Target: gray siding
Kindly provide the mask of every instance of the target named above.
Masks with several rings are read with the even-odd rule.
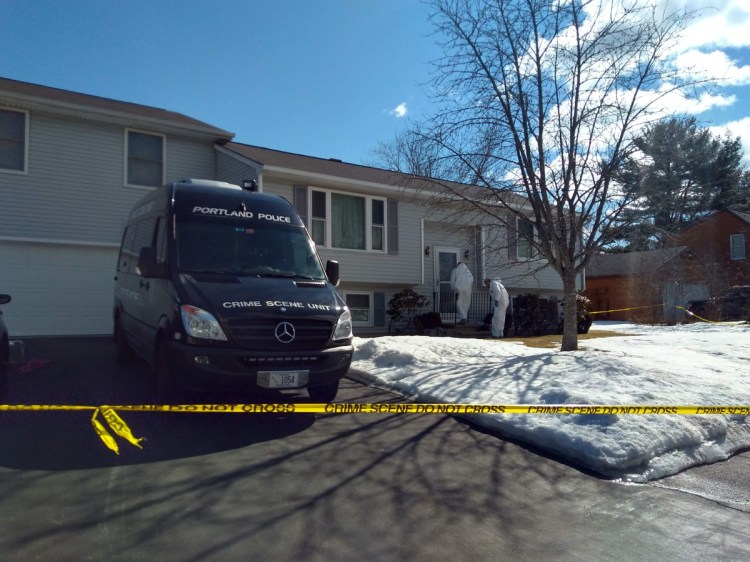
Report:
[[[133,204],[145,194],[147,190],[124,186],[124,127],[110,124],[75,120],[31,110],[29,125],[28,175],[0,172],[0,237],[26,238],[40,240],[62,240],[111,244],[118,244],[126,216]],[[166,181],[190,177],[214,178],[215,165],[213,145],[166,134]]]
[[[509,257],[508,229],[504,227],[485,227],[485,239],[484,258],[488,277],[500,277],[507,289],[516,292],[562,292],[562,281],[556,271],[546,264],[546,260],[514,260]]]
[[[217,180],[232,183],[240,186],[244,179],[258,179],[259,169],[248,164],[237,157],[230,156],[218,150],[216,152],[216,164],[217,168],[216,177]]]

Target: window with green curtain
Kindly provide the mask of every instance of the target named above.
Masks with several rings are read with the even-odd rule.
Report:
[[[365,250],[365,228],[366,224],[365,205],[366,201],[364,197],[353,196],[336,193],[331,193],[331,216],[332,246],[338,248]]]

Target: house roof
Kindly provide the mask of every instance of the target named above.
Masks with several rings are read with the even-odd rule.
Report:
[[[638,275],[651,272],[661,267],[676,256],[687,250],[686,246],[673,247],[650,251],[632,252],[608,254],[598,254],[592,257],[586,269],[586,278],[631,275]]]
[[[431,178],[420,177],[400,172],[344,162],[334,158],[319,158],[233,142],[229,142],[223,147],[234,153],[262,165],[265,171],[299,176],[301,181],[313,181],[317,176],[329,180],[347,180],[349,187],[354,181],[377,186],[392,186],[398,189],[407,189],[414,192],[424,192],[429,194],[448,196],[452,193],[454,202],[464,197],[491,205],[501,197],[517,208],[525,206],[529,201],[524,197],[478,186]]]
[[[55,88],[0,77],[0,99],[4,105],[14,101],[21,107],[30,100],[62,110],[64,109],[91,112],[106,115],[118,115],[145,121],[153,121],[214,136],[217,142],[223,143],[228,141],[235,135],[222,129],[182,114],[158,108]]]
[[[728,209],[728,211],[749,225],[750,225],[750,213],[737,211],[732,209]]]
[[[267,170],[272,171],[294,170],[314,175],[332,176],[373,183],[389,185],[400,185],[404,183],[405,176],[396,172],[357,164],[347,163],[335,158],[327,159],[297,154],[234,142],[230,142],[224,147],[242,156],[263,165]]]

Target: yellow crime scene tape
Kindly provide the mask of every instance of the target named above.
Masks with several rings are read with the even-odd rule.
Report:
[[[477,414],[608,415],[750,415],[750,405],[687,406],[683,405],[578,405],[564,404],[556,405],[542,404],[538,405],[478,404],[421,404],[417,403],[385,404],[337,403],[333,404],[311,403],[271,403],[267,404],[193,404],[171,405],[105,405],[99,406],[77,405],[0,405],[0,411],[93,411],[91,423],[96,433],[107,447],[119,455],[119,445],[107,427],[115,434],[138,448],[142,448],[141,443],[146,438],[136,438],[123,419],[118,415],[116,411],[132,411],[198,413],[285,414],[295,413],[310,414],[342,414],[359,413],[473,415]],[[591,312],[592,315],[659,307],[664,304],[643,306]],[[716,324],[723,323],[702,318],[681,306],[673,305],[687,314],[705,322]],[[108,426],[100,421],[100,415]]]
[[[615,312],[629,311],[653,308],[664,307],[664,304],[656,304],[654,305],[646,305],[642,306],[598,311],[590,311],[589,314],[594,315],[605,314]],[[689,316],[704,322],[714,324],[720,324],[737,325],[737,322],[727,322],[715,321],[704,318],[692,312],[683,306],[677,305],[670,305],[676,308],[682,310]]]
[[[498,414],[569,415],[750,415],[750,405],[641,405],[535,404],[439,404],[417,403],[388,404],[347,403],[270,403],[266,404],[193,404],[171,405],[104,405],[100,406],[72,405],[0,405],[0,411],[93,411],[91,422],[97,435],[108,448],[119,455],[119,444],[107,428],[122,439],[139,448],[144,438],[136,438],[117,411],[188,413],[281,414],[355,414],[433,414],[456,415]]]

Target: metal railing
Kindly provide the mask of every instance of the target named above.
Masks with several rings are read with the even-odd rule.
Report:
[[[440,313],[442,320],[447,323],[455,323],[459,320],[456,303],[457,299],[457,294],[452,292],[434,292],[432,301],[433,303],[433,311]],[[472,294],[468,314],[468,322],[482,324],[487,314],[492,313],[491,299],[489,293],[485,292],[474,292]]]

